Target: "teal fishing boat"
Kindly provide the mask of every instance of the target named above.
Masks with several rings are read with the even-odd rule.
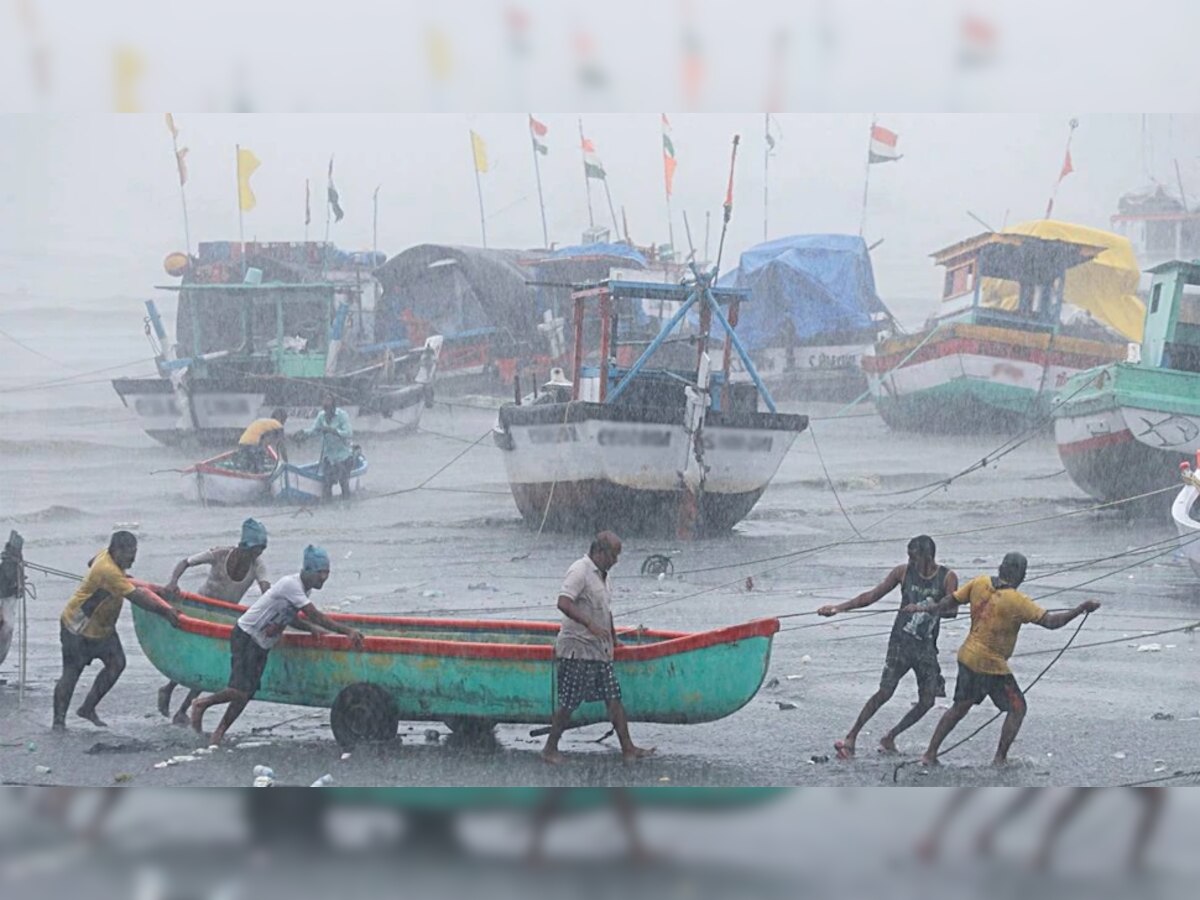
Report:
[[[1094,368],[1073,376],[1059,391],[1061,401],[1054,411],[1056,441],[1061,459],[1072,480],[1089,495],[1104,502],[1132,497],[1178,484],[1179,463],[1193,458],[1200,446],[1200,263],[1171,261],[1149,269],[1152,278],[1142,343],[1131,345],[1127,361]]]
[[[363,615],[333,615],[365,633],[364,649],[356,652],[344,637],[287,632],[269,658],[256,699],[330,709],[333,734],[343,747],[393,738],[400,721],[442,721],[457,731],[487,730],[496,723],[549,723],[555,706],[553,652],[558,623],[502,620],[464,620]],[[765,619],[710,631],[692,633],[639,629],[621,632],[614,662],[630,721],[688,724],[713,721],[736,712],[754,697],[765,678],[778,619]],[[175,602],[182,614],[178,628],[135,607],[133,612],[136,635],[145,654],[162,674],[188,687],[214,691],[227,685],[231,630],[243,607],[182,592]],[[582,704],[572,719],[572,726],[608,721],[603,702]]]

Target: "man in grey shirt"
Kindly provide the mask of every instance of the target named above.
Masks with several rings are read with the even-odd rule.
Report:
[[[611,610],[611,587],[608,577],[609,570],[617,563],[622,547],[620,538],[611,531],[598,533],[592,543],[588,555],[571,564],[560,590],[557,605],[564,618],[555,647],[558,701],[542,756],[548,763],[561,764],[564,760],[557,744],[574,711],[581,703],[603,700],[620,743],[624,759],[628,762],[650,755],[655,750],[636,747],[630,736],[627,718],[621,700],[621,691],[613,666],[615,631]]]

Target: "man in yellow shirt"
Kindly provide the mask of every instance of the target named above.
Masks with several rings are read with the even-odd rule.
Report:
[[[286,410],[282,408],[275,408],[270,417],[259,418],[250,423],[239,438],[238,447],[241,459],[247,469],[257,471],[266,469],[268,463],[267,449],[274,450],[286,463],[287,457],[284,441],[284,428],[287,418]]]
[[[990,697],[997,708],[1006,714],[993,764],[998,766],[1007,763],[1007,754],[1022,724],[1026,711],[1025,699],[1008,665],[1022,624],[1035,624],[1051,630],[1061,628],[1082,614],[1094,612],[1100,605],[1096,600],[1087,600],[1071,610],[1048,612],[1017,589],[1026,577],[1027,560],[1021,553],[1011,552],[1004,557],[997,577],[981,576],[971,580],[938,603],[913,605],[904,609],[909,612],[941,612],[957,604],[970,603],[971,621],[969,633],[958,653],[958,673],[953,703],[938,723],[922,761],[923,765],[937,765],[939,746],[973,706]]]
[[[174,626],[178,625],[179,612],[148,591],[135,587],[126,574],[136,557],[138,539],[129,531],[118,531],[113,534],[107,549],[96,555],[89,563],[89,570],[82,583],[69,600],[60,617],[60,638],[62,647],[63,673],[54,690],[53,707],[53,729],[62,731],[66,726],[66,712],[83,669],[97,659],[105,665],[76,714],[100,727],[108,727],[96,714],[96,706],[114,685],[125,668],[125,655],[116,627],[124,598],[165,618]]]

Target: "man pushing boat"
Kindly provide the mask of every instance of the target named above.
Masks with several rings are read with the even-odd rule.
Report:
[[[355,629],[338,623],[319,611],[307,598],[313,589],[320,590],[330,575],[330,561],[327,552],[311,544],[304,550],[302,572],[281,578],[240,617],[231,630],[231,670],[227,688],[192,704],[190,716],[192,727],[203,734],[202,717],[207,708],[224,703],[229,704],[221,721],[211,735],[210,744],[219,744],[228,729],[240,715],[259,688],[269,654],[289,625],[317,634],[317,628],[347,636],[355,650],[362,650],[364,636]],[[297,620],[297,615],[302,612],[307,622]]]
[[[911,669],[917,681],[918,701],[880,741],[880,749],[885,752],[896,752],[895,738],[920,720],[933,707],[936,696],[944,696],[945,690],[937,655],[937,643],[941,614],[911,611],[913,605],[941,599],[958,588],[957,575],[951,570],[936,563],[936,543],[927,535],[917,535],[907,544],[908,562],[893,569],[878,586],[844,603],[821,606],[816,613],[826,617],[872,605],[900,585],[902,604],[893,623],[879,689],[868,700],[845,738],[834,743],[838,758],[849,759],[854,755],[857,736],[868,721],[893,695],[902,677]]]
[[[556,603],[564,617],[555,646],[555,667],[557,682],[557,704],[542,756],[549,763],[558,764],[566,761],[557,746],[574,710],[582,703],[603,699],[626,762],[652,755],[655,748],[638,748],[632,741],[613,664],[616,635],[611,609],[611,584],[608,573],[618,560],[622,549],[621,539],[609,530],[596,535],[587,554],[569,567]]]
[[[253,518],[247,518],[242,524],[239,544],[235,546],[218,547],[184,558],[177,564],[165,589],[169,593],[174,594],[178,589],[179,579],[188,568],[205,565],[209,567],[208,575],[200,592],[202,596],[239,605],[252,584],[257,584],[261,595],[266,593],[271,587],[261,555],[267,547],[267,528]],[[170,715],[170,700],[177,682],[170,680],[158,690],[158,710],[165,717]],[[177,725],[188,725],[187,710],[202,691],[192,688],[172,720]]]

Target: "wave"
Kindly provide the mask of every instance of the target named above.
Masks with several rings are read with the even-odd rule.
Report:
[[[88,517],[88,513],[76,508],[59,505],[53,505],[37,511],[8,517],[3,521],[21,525],[51,523],[73,521]]]
[[[62,439],[39,440],[35,439],[15,440],[0,439],[0,455],[19,457],[61,455],[75,455],[95,453],[99,451],[117,451],[124,456],[141,453],[150,454],[156,447],[134,447],[124,444],[113,444],[90,441]]]

